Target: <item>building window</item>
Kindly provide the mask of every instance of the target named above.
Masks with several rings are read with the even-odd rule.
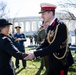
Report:
[[[30,31],[30,22],[26,22],[25,27],[25,31],[28,32]]]
[[[38,28],[40,28],[42,24],[42,21],[39,21],[38,24]]]
[[[19,25],[21,28],[21,32],[24,32],[24,23],[22,22],[20,22]]]
[[[34,20],[32,23],[32,31],[37,31],[37,24]]]

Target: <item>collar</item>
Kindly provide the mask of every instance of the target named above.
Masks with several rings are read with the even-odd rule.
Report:
[[[51,21],[50,26],[51,26],[54,21],[55,21],[56,17],[53,17],[55,18]]]

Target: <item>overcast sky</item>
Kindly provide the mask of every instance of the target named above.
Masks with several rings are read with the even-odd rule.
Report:
[[[28,17],[28,16],[40,16],[40,14],[37,13],[40,11],[40,3],[51,3],[54,4],[58,6],[58,2],[63,0],[2,0],[4,2],[7,4],[7,8],[9,11],[10,14],[9,14],[9,17],[12,17],[13,18],[13,17]],[[57,9],[56,10],[58,10],[59,9],[59,7],[57,7]],[[0,0],[1,1],[1,0]]]

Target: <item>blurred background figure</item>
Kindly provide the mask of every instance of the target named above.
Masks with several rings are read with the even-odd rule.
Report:
[[[16,30],[16,34],[15,32],[14,37],[15,41],[14,39],[14,44],[21,52],[25,52],[25,48],[24,43],[26,41],[25,34],[21,33],[20,31],[21,27],[20,26],[16,26],[15,28]],[[19,68],[19,59],[16,59],[15,64],[16,68]],[[23,60],[22,61],[23,68],[26,68],[26,62],[27,61]]]
[[[34,33],[33,38],[34,36],[35,46],[37,46],[37,33]]]
[[[29,36],[30,42],[30,46],[33,46],[33,36],[31,35]]]
[[[71,46],[72,39],[71,36],[70,32],[68,32],[68,45]]]
[[[44,21],[42,21],[42,24],[38,31],[37,42],[39,45],[40,45],[45,38],[46,36],[46,30],[48,26],[48,23],[44,23]],[[47,62],[46,64],[47,60],[47,57],[45,56],[46,57],[42,57],[41,60],[40,68],[41,70],[45,67],[43,66],[47,67]],[[45,72],[46,74],[46,71]]]

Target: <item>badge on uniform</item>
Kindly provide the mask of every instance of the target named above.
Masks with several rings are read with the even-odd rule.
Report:
[[[50,29],[50,34],[54,34],[54,30],[51,31]]]
[[[54,30],[49,30],[48,34],[47,35],[47,39],[49,43],[51,42],[54,36]]]

